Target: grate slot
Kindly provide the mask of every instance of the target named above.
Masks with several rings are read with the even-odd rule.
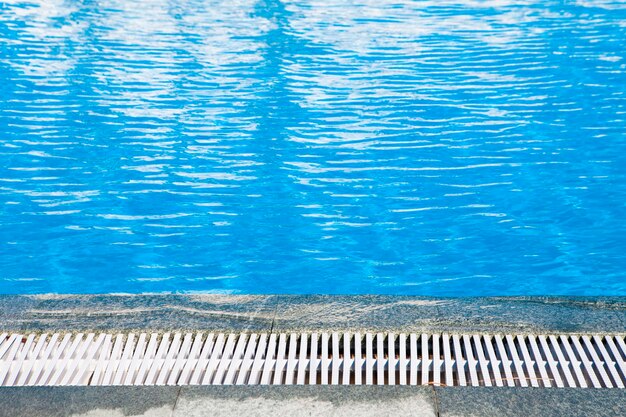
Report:
[[[613,381],[614,386],[620,388],[624,388],[624,385],[616,368],[614,362],[611,357],[608,353],[600,336],[594,334],[593,339],[595,345],[600,352],[605,365],[608,369]]]
[[[570,344],[568,336],[562,335],[559,338],[560,343],[564,349],[567,354],[567,359],[574,371],[574,375],[575,375],[578,382],[578,386],[585,388],[588,387],[589,378],[584,375],[582,367],[582,362],[580,357],[576,355]]]
[[[478,335],[474,335],[473,340],[474,344],[473,345],[476,351],[481,374],[481,378],[482,385],[487,386],[492,386],[492,380],[491,376],[489,372],[490,365],[485,356],[483,348],[483,342],[482,338]]]
[[[525,373],[528,377],[529,382],[532,387],[539,387],[539,383],[538,379],[536,375],[535,362],[531,357],[530,352],[528,348],[528,343],[526,337],[519,334],[515,339],[517,347],[521,352],[521,357],[523,361],[522,368]]]
[[[550,375],[550,370],[548,367],[548,362],[546,357],[543,353],[543,350],[537,342],[537,337],[533,335],[528,336],[528,340],[530,347],[530,352],[535,363],[535,365],[539,373],[543,387],[553,387],[552,382],[553,380]]]
[[[248,384],[254,385],[259,383],[261,371],[264,363],[267,341],[267,334],[262,334],[260,338],[253,363],[251,368],[250,375],[248,380]]]
[[[451,341],[449,334],[442,334],[443,342],[445,377],[445,386],[454,386],[454,372],[453,374],[454,361],[452,355]]]
[[[608,352],[611,356],[611,360],[615,362],[619,370],[618,375],[621,375],[623,385],[626,381],[624,378],[626,375],[626,361],[624,357],[614,342],[612,337],[606,336],[604,339],[606,348]]]
[[[307,373],[307,369],[310,361],[308,358],[308,341],[309,339],[306,334],[302,334],[300,339],[299,360],[297,367],[298,367],[297,380],[297,385],[304,385],[306,380]]]
[[[503,386],[503,382],[502,375],[501,371],[503,371],[502,362],[496,353],[494,346],[494,342],[493,337],[487,335],[483,335],[483,339],[484,343],[488,356],[488,363],[491,370],[494,376],[494,382],[496,386],[501,387]]]

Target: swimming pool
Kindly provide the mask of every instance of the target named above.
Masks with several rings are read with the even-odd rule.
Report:
[[[199,1],[39,0],[26,3],[8,1],[0,9],[0,293],[110,293],[173,292],[391,294],[447,296],[514,295],[626,295],[626,3],[619,1],[393,1],[389,0]]]

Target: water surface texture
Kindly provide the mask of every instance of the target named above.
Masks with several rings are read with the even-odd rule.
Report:
[[[626,1],[455,1],[345,0],[247,1],[10,0],[0,3],[0,293],[166,292],[303,293],[373,293],[463,296],[476,295],[626,295]]]

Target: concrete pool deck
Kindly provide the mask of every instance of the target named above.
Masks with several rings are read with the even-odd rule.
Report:
[[[491,333],[499,332],[572,334],[589,333],[606,333],[623,335],[626,331],[626,297],[602,298],[583,297],[571,298],[546,297],[494,298],[436,298],[380,296],[266,296],[202,295],[64,295],[0,296],[0,332],[63,332],[96,331],[118,332],[211,331],[242,332],[363,331]],[[0,416],[231,416],[235,415],[344,416],[366,415],[449,416],[621,416],[626,408],[626,389],[441,387],[423,386],[271,386],[131,387],[0,387]]]

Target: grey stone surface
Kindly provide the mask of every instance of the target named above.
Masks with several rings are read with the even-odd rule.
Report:
[[[192,331],[196,330],[274,332],[305,331],[376,331],[524,333],[539,332],[551,332],[588,333],[593,332],[626,333],[626,297],[606,298],[577,297],[563,298],[548,297],[486,298],[438,298],[387,296],[262,296],[205,294],[207,295],[58,295],[0,296],[0,331],[38,332],[67,331]]]
[[[270,331],[278,298],[274,296],[236,296],[211,294],[213,295],[44,295],[22,296],[0,296],[0,330],[9,331],[34,331],[38,332],[67,331],[141,331],[206,330],[221,331]]]
[[[494,297],[490,298],[465,298],[449,299],[439,305],[441,319],[439,326],[444,329],[464,331],[475,331],[526,332],[553,332],[586,333],[593,332],[624,333],[626,329],[626,297],[607,298],[603,297],[535,297],[501,298]]]
[[[241,417],[288,416],[292,417],[315,416],[351,417],[356,416],[377,416],[436,417],[436,411],[432,387],[368,386],[272,386],[223,387],[183,387],[174,413],[174,417]]]
[[[565,332],[578,333],[599,331],[613,333],[622,333],[626,331],[626,297],[616,298],[563,298],[531,297],[509,298],[440,298],[377,296],[280,296],[274,326],[274,331],[349,330],[435,332]]]
[[[119,417],[134,416],[157,417],[171,417],[180,389],[179,387],[0,387],[0,417]]]
[[[454,387],[452,388],[435,388],[436,395],[440,417],[496,417],[509,416],[532,417],[562,417],[623,417],[626,413],[626,390],[620,389],[543,388]]]
[[[0,387],[0,417],[120,417],[135,416],[158,417],[186,417],[295,416],[327,416],[342,417],[365,416],[476,417],[537,417],[542,416],[592,417],[596,416],[611,417],[625,416],[626,406],[626,390],[620,389],[456,387],[360,386],[214,386],[178,387],[122,387]]]
[[[422,330],[426,331],[432,324],[437,322],[439,318],[438,306],[447,300],[422,298],[418,297],[370,296],[280,296],[274,326],[274,330],[278,332],[282,331],[343,330]]]

